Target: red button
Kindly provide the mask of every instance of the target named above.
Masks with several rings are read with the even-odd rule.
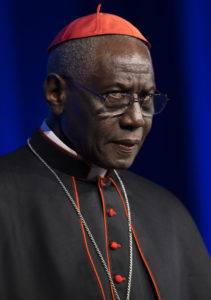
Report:
[[[114,250],[118,249],[116,248],[121,248],[121,245],[113,241],[110,243],[110,248]]]
[[[113,209],[109,209],[108,211],[107,209],[107,213],[109,217],[111,217],[117,214]]]
[[[122,275],[115,275],[114,279],[116,283],[121,283],[122,281],[126,280],[126,278],[121,276]]]
[[[101,180],[100,183],[101,187],[105,187],[106,185],[107,184],[102,181],[104,180]]]

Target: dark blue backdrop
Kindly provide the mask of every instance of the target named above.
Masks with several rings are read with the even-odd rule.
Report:
[[[211,228],[210,224],[211,206],[211,160],[210,156],[211,150],[210,136],[211,126],[210,116],[211,108],[210,100],[211,40],[211,20],[210,15],[211,5],[209,0],[150,0],[142,1],[138,0],[114,1],[103,1],[102,11],[119,15],[130,21],[142,31],[152,44],[152,52],[158,88],[169,94],[171,101],[163,114],[155,118],[152,131],[132,169],[136,172],[155,181],[172,191],[181,199],[191,212],[198,226],[208,248],[211,254]],[[75,18],[95,12],[98,2],[78,0],[77,2],[68,0],[51,1],[1,0],[0,5],[0,64],[1,68],[0,77],[1,88],[0,121],[0,153],[3,154],[13,150],[24,143],[26,139],[42,121],[47,112],[44,100],[42,87],[45,76],[46,50],[51,41],[60,29]]]

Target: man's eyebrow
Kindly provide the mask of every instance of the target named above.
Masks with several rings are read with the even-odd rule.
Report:
[[[103,89],[109,90],[107,89],[116,88],[116,87],[124,90],[133,90],[133,84],[129,82],[128,83],[126,82],[123,83],[119,81],[115,81],[117,82],[114,82],[104,87],[106,88]],[[148,87],[144,86],[143,86],[142,90],[141,88],[142,91],[151,92],[155,92],[157,88],[156,89],[156,85],[153,85]]]
[[[107,90],[117,88],[124,90],[130,90],[131,88],[131,84],[124,83],[118,81],[114,82],[111,82],[113,83],[109,84],[102,89]]]
[[[132,93],[134,92],[133,86],[129,85],[121,84],[123,83],[116,82],[116,85],[115,83],[107,86],[108,87],[104,87],[102,91],[100,91],[101,94],[108,93],[116,90],[121,92]],[[144,87],[138,91],[136,92],[141,95],[145,94],[151,94],[155,93],[156,89],[156,86],[154,86],[147,88],[148,87]]]
[[[146,90],[148,91],[146,92],[152,93],[150,92],[155,92],[157,90],[156,85],[154,85]]]

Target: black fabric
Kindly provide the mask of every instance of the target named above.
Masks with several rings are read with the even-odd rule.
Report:
[[[26,145],[15,152],[0,158],[0,300],[37,300],[102,299],[102,295],[95,275],[87,254],[81,229],[80,221],[67,197],[55,178],[45,166],[37,159]],[[132,221],[141,247],[149,267],[153,275],[162,300],[211,300],[211,267],[210,258],[204,246],[200,236],[191,218],[181,203],[171,194],[162,188],[136,175],[126,171],[120,171],[119,173],[126,187],[131,207]],[[50,141],[38,130],[32,138],[31,143],[38,153],[53,167],[75,199],[73,183],[71,176],[75,177],[81,210],[105,258],[106,258],[106,249],[102,202],[99,191],[98,182],[86,180],[90,168],[86,163],[71,156]],[[111,262],[112,276],[119,274],[127,279],[116,286],[121,299],[125,299],[128,275],[128,234],[127,221],[121,200],[116,189],[109,179],[112,178],[121,189],[115,174],[110,173],[102,189],[106,210],[113,208],[118,214],[113,217],[106,216],[108,228],[108,242],[115,241],[121,244],[121,248],[114,250],[108,249]],[[132,300],[142,299],[147,300],[157,299],[152,281],[134,242],[133,247],[134,260],[131,295]],[[106,300],[112,299],[109,283],[99,259],[87,236],[87,243],[97,271],[101,280]]]

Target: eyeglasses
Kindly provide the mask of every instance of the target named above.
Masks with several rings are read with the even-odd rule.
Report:
[[[111,116],[115,116],[124,114],[128,108],[132,106],[134,102],[139,102],[142,112],[143,116],[147,117],[151,117],[154,115],[161,113],[164,109],[169,99],[167,95],[160,93],[157,89],[155,92],[146,94],[147,95],[139,96],[135,93],[113,92],[103,95],[101,95],[90,89],[82,85],[76,81],[69,78],[71,82],[99,98],[102,102],[104,108],[104,112]]]

